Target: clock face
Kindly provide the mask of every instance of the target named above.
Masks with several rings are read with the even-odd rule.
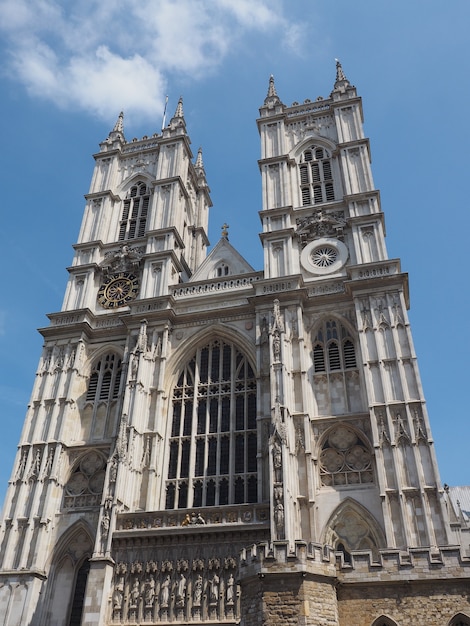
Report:
[[[100,288],[98,292],[98,303],[105,308],[116,308],[128,305],[132,301],[137,297],[139,289],[139,279],[134,275],[127,272],[122,272],[109,276]]]

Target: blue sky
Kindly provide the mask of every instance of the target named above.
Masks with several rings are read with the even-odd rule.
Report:
[[[258,234],[261,191],[258,167],[259,141],[255,120],[267,90],[269,76],[274,73],[278,94],[285,103],[329,95],[335,78],[335,56],[341,60],[347,76],[363,98],[366,134],[370,137],[375,185],[380,189],[386,221],[389,256],[402,258],[402,269],[410,273],[411,323],[443,481],[453,485],[470,484],[470,469],[467,459],[470,436],[470,419],[466,392],[470,343],[468,262],[470,133],[470,62],[469,45],[470,2],[455,0],[446,4],[432,0],[335,0],[331,2],[312,0],[113,0],[61,2],[50,0],[0,0],[0,89],[0,133],[3,151],[2,237],[3,297],[0,303],[0,393],[2,432],[0,443],[0,501],[8,481],[43,342],[35,328],[47,326],[46,313],[60,310],[71,261],[93,168],[93,155],[123,108],[127,140],[160,131],[165,94],[169,95],[169,114],[174,112],[179,95],[183,95],[185,116],[194,154],[201,145],[214,205],[211,216],[210,240],[217,244],[223,222],[230,223],[230,241],[257,270],[263,266]]]

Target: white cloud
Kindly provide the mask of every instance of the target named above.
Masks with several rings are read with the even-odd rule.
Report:
[[[77,0],[73,3],[63,3],[58,0],[0,0],[1,21],[0,26],[8,59],[6,69],[12,78],[21,82],[31,95],[46,99],[63,108],[80,108],[108,120],[115,116],[117,109],[124,108],[126,112],[147,119],[161,111],[169,73],[175,71],[195,79],[219,65],[245,35],[250,33],[275,34],[292,50],[297,49],[302,27],[290,21],[282,13],[282,0],[135,0]]]

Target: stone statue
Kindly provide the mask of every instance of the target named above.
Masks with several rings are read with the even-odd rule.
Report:
[[[147,608],[152,608],[155,597],[155,581],[152,575],[148,577],[145,583],[145,588],[144,592],[145,604]]]
[[[211,582],[210,596],[211,602],[217,602],[218,598],[219,588],[219,584],[220,580],[216,573],[214,573],[213,577],[210,582]]]
[[[196,606],[200,606],[201,604],[202,593],[203,585],[203,580],[201,575],[198,575],[194,585],[193,601],[193,605]]]
[[[121,575],[115,585],[113,596],[113,608],[116,610],[120,610],[122,607],[124,587],[124,576]]]
[[[234,579],[232,574],[230,574],[230,575],[227,582],[226,599],[228,605],[232,605],[234,601]]]
[[[161,603],[163,607],[167,607],[168,606],[169,598],[170,576],[171,575],[167,575],[161,586]]]

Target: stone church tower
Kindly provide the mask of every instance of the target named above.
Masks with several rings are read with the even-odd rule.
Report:
[[[263,271],[255,271],[229,242],[227,229],[207,256],[210,197],[201,151],[193,159],[181,101],[163,133],[127,142],[121,117],[100,146],[61,312],[50,315],[50,325],[42,330],[44,345],[3,512],[0,555],[0,622],[5,626],[101,626],[117,624],[178,624],[378,626],[409,625],[470,626],[469,529],[441,486],[407,315],[409,285],[397,259],[388,259],[384,236],[384,217],[371,174],[369,143],[363,133],[361,101],[339,64],[331,96],[285,106],[278,96],[272,79],[258,121],[261,145]]]

